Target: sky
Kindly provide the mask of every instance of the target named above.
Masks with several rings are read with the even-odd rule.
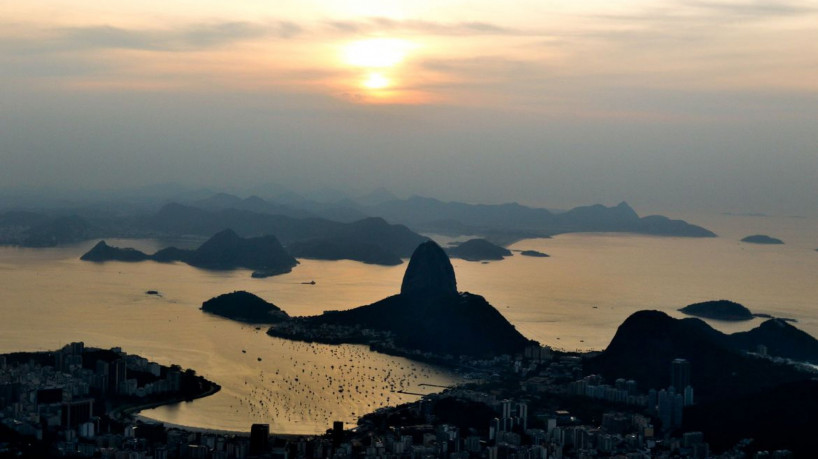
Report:
[[[490,203],[514,201],[555,208],[626,200],[638,209],[816,215],[818,205],[818,1],[693,0],[551,1],[323,1],[301,0],[166,1],[58,0],[25,2],[0,0],[0,189],[109,190],[173,182],[192,187],[239,189],[274,183],[297,190],[329,188],[361,192],[384,186],[400,196],[419,194],[449,200]]]

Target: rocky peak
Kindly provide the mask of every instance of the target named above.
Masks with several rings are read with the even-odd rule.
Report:
[[[446,294],[457,295],[456,280],[454,270],[448,257],[442,248],[437,244],[430,240],[419,245],[413,252],[403,279],[401,290],[401,295],[432,294]]]

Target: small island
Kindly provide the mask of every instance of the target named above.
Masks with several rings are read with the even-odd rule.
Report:
[[[716,300],[692,304],[678,310],[688,315],[716,320],[727,321],[740,321],[751,320],[754,316],[749,309],[742,305],[728,300]]]
[[[468,261],[502,260],[504,257],[513,255],[511,251],[505,248],[492,243],[484,239],[470,239],[446,250],[447,254],[454,258],[459,258]]]
[[[280,322],[289,318],[288,314],[273,304],[268,302],[257,296],[245,291],[235,291],[235,292],[224,294],[206,301],[202,305],[201,310],[205,312],[224,317],[229,319],[252,324],[270,324]]]
[[[765,235],[752,235],[741,239],[741,242],[756,244],[776,245],[785,244],[782,240]]]
[[[551,257],[548,254],[534,250],[524,250],[519,253],[523,256],[543,258],[546,257]]]

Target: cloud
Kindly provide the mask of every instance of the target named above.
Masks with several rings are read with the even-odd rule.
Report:
[[[808,7],[800,3],[776,1],[729,2],[719,1],[708,1],[694,0],[692,1],[684,1],[682,5],[733,16],[767,18],[777,16],[794,16],[809,15],[818,12],[818,8]]]
[[[21,45],[27,39],[18,37],[12,48],[25,49],[26,53],[63,51],[68,50],[117,49],[157,51],[194,51],[221,47],[244,41],[266,38],[291,39],[303,33],[302,26],[286,20],[268,23],[230,22],[195,24],[177,29],[132,29],[110,26],[88,26],[53,29],[42,31],[42,35]]]
[[[371,34],[381,32],[398,32],[418,34],[425,34],[443,36],[507,35],[527,35],[525,31],[506,27],[486,22],[466,22],[448,23],[420,20],[398,20],[381,17],[374,17],[363,20],[347,20],[329,21],[325,23],[334,32],[362,34]]]

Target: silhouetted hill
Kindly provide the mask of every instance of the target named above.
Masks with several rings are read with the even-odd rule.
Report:
[[[297,261],[285,251],[275,236],[270,235],[244,239],[238,236],[234,231],[227,229],[216,234],[191,253],[186,262],[197,267],[209,269],[223,269],[244,268],[284,273],[291,271],[292,267],[296,266]]]
[[[471,239],[456,246],[447,249],[447,253],[454,258],[459,258],[470,261],[497,260],[502,260],[504,257],[512,255],[511,251],[503,247],[498,246],[484,239]]]
[[[692,304],[679,309],[679,311],[689,315],[717,320],[730,321],[737,321],[750,320],[754,317],[750,310],[740,304],[727,300],[716,300]]]
[[[752,235],[741,239],[741,242],[757,244],[767,244],[772,245],[785,244],[782,240],[765,235]]]
[[[691,383],[696,391],[697,399],[706,401],[734,397],[755,392],[783,383],[805,379],[811,377],[789,365],[773,363],[769,360],[747,356],[741,350],[743,346],[742,340],[718,332],[699,319],[674,319],[659,311],[639,311],[628,317],[618,329],[608,348],[597,356],[587,361],[587,370],[601,374],[608,378],[633,378],[644,388],[661,388],[670,385],[670,362],[677,358],[685,358],[691,363]]]
[[[131,248],[118,248],[107,245],[105,241],[101,239],[93,248],[79,258],[84,261],[102,262],[109,261],[113,261],[136,262],[151,259],[148,255],[138,250]]]
[[[336,343],[349,342],[369,344],[385,352],[397,353],[428,352],[437,355],[454,355],[487,356],[521,351],[528,342],[504,317],[481,296],[457,292],[454,271],[444,251],[435,242],[427,241],[419,246],[413,254],[402,282],[401,293],[369,305],[343,311],[329,311],[319,316],[296,318],[270,328],[268,334],[293,339]]]
[[[701,227],[679,220],[673,220],[663,216],[654,215],[641,218],[625,201],[613,207],[608,207],[597,205],[578,207],[561,214],[557,215],[562,232],[627,232],[667,236],[702,237],[715,237],[715,234]]]
[[[758,327],[746,332],[740,332],[729,335],[734,345],[744,350],[756,351],[759,345],[765,346],[769,355],[785,357],[790,359],[818,364],[818,341],[807,333],[799,329],[782,319],[768,319]]]
[[[549,257],[549,255],[545,253],[534,250],[524,250],[519,253],[523,256],[534,257],[541,257],[539,258]]]
[[[236,291],[231,293],[220,295],[205,301],[202,305],[201,310],[206,312],[242,322],[262,324],[269,324],[279,322],[285,320],[289,317],[286,313],[273,304],[268,302],[257,296],[245,291]]]
[[[448,257],[441,247],[433,241],[426,241],[418,246],[412,256],[403,278],[401,286],[401,295],[429,296],[454,296],[458,294],[454,270]]]

